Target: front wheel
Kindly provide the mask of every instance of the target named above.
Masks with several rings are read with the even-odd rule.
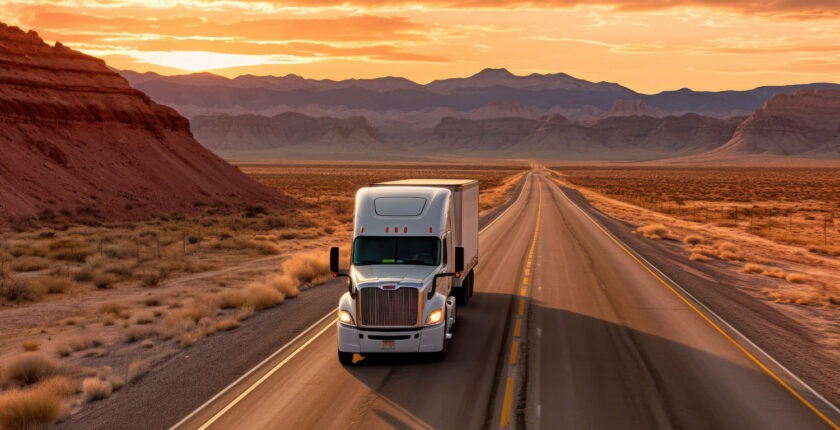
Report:
[[[355,354],[351,353],[343,352],[339,350],[338,353],[338,358],[340,363],[345,366],[352,365],[353,363],[353,355]]]

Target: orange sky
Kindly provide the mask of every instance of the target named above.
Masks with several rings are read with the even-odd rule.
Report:
[[[57,41],[106,60],[112,67],[169,74],[208,70],[228,77],[244,74],[274,75],[297,74],[307,77],[337,79],[403,76],[421,83],[441,78],[468,76],[486,67],[505,67],[517,74],[563,72],[588,80],[616,82],[645,93],[687,87],[699,90],[745,89],[763,85],[840,81],[840,0],[540,0],[529,2],[514,0],[300,0],[280,3],[255,0],[0,0],[0,21],[38,31],[46,41]]]

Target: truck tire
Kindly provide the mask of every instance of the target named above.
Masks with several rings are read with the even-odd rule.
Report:
[[[469,290],[468,285],[465,278],[465,282],[459,287],[453,288],[453,295],[456,299],[457,306],[466,306],[469,301]]]
[[[474,282],[475,284],[474,276],[474,272],[471,271],[469,275],[468,276],[469,281],[468,283],[469,287],[468,290],[468,294],[470,298],[473,296],[474,290]]]
[[[353,355],[355,354],[351,353],[343,352],[339,350],[338,353],[338,358],[340,363],[345,366],[352,365],[353,363]]]

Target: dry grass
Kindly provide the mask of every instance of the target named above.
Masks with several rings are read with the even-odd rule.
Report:
[[[21,344],[23,351],[28,352],[38,351],[40,348],[40,342],[36,341],[26,341]]]
[[[41,257],[27,256],[17,258],[9,263],[9,267],[12,271],[19,272],[28,272],[42,270],[48,268],[53,263],[49,260]]]
[[[282,265],[282,271],[285,276],[299,281],[303,284],[315,285],[326,281],[330,275],[328,258],[324,255],[309,253],[301,253],[293,256],[287,260]]]
[[[636,233],[641,233],[644,237],[653,240],[659,240],[664,239],[669,237],[670,233],[667,227],[661,224],[650,224],[648,225],[642,226],[636,229]]]
[[[148,311],[139,312],[134,315],[134,323],[141,325],[151,324],[155,321],[156,317],[155,318],[154,312]]]
[[[78,286],[74,281],[67,278],[53,277],[38,277],[40,278],[35,278],[29,281],[30,288],[36,293],[40,295],[53,294],[60,294],[65,293]]]
[[[75,336],[70,338],[57,346],[56,351],[62,356],[70,355],[70,352],[76,352],[103,345],[103,341],[95,336],[87,335],[89,336]]]
[[[136,359],[131,362],[128,366],[127,371],[127,379],[129,383],[134,383],[140,380],[149,370],[151,365],[148,360],[140,359]]]
[[[112,394],[113,388],[111,381],[106,380],[99,377],[88,377],[83,380],[82,385],[82,391],[87,402],[91,402],[108,398]]]
[[[118,303],[110,302],[101,304],[98,309],[98,313],[104,317],[112,317],[120,319],[126,319],[130,317],[130,313],[127,311],[126,306]]]
[[[300,293],[300,281],[294,279],[288,275],[271,275],[266,281],[266,285],[279,291],[287,298],[296,298]]]
[[[840,285],[836,285],[832,287],[824,285],[816,285],[798,284],[775,288],[767,288],[763,290],[769,298],[777,303],[819,306],[827,307],[840,305]]]
[[[42,428],[50,426],[67,414],[67,409],[62,399],[75,393],[75,389],[70,381],[63,377],[54,377],[37,384],[27,389],[14,389],[0,394],[0,429],[18,430]]]
[[[698,245],[703,243],[705,239],[701,236],[696,234],[688,234],[690,235],[686,235],[683,239],[683,242],[687,245]]]
[[[748,263],[744,265],[744,266],[741,270],[741,272],[745,273],[754,274],[763,274],[766,272],[766,268],[763,266],[758,264],[752,263]]]
[[[144,327],[137,326],[133,327],[130,327],[125,330],[123,334],[123,341],[126,343],[131,343],[151,337],[156,335],[157,331],[149,327]]]
[[[240,325],[240,321],[235,317],[227,317],[229,318],[224,318],[216,322],[216,329],[219,331],[227,331],[238,328]]]
[[[785,278],[787,282],[795,284],[802,284],[809,283],[812,279],[808,276],[804,274],[798,273],[789,273]]]
[[[4,370],[4,379],[9,383],[16,385],[30,385],[49,377],[56,375],[59,371],[59,363],[53,359],[40,352],[26,352],[11,359]]]

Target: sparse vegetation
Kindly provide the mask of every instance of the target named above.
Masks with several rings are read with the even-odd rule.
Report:
[[[216,329],[219,331],[226,331],[234,329],[240,327],[240,322],[238,318],[232,317],[227,317],[229,318],[224,318],[216,322]]]

